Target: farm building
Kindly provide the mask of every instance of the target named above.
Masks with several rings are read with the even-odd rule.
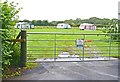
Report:
[[[57,28],[70,28],[72,27],[68,24],[64,23],[59,23],[58,25],[57,23]]]
[[[79,29],[84,30],[96,30],[96,26],[94,24],[84,23],[80,25],[79,28]]]
[[[13,27],[21,29],[28,29],[26,28],[30,29],[34,28],[34,25],[30,24],[32,23],[24,22],[17,22],[19,23],[15,23],[17,24]]]

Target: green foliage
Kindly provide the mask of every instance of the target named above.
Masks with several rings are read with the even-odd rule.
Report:
[[[5,40],[7,39],[12,40],[10,39],[15,39],[16,35],[17,37],[16,32],[15,28],[14,30],[14,25],[17,23],[18,19],[17,13],[19,12],[21,8],[18,8],[17,10],[17,6],[18,4],[13,3],[15,2],[8,3],[10,2],[6,1],[5,2],[0,4],[1,6],[2,14],[1,12],[0,19],[2,21],[1,25],[2,23],[2,35],[1,33],[2,37],[1,35],[2,39],[2,62],[4,70],[9,67],[12,66],[17,66],[19,65],[19,61],[20,57],[18,56],[20,56],[19,49],[19,44],[16,44],[16,45],[12,47],[12,43]]]
[[[25,19],[24,18],[23,22],[31,22],[29,20]]]
[[[2,50],[3,59],[2,57],[3,65],[2,64],[3,67],[7,66],[7,68],[10,64],[10,61],[12,56],[11,53],[14,52],[9,49],[11,48],[8,48],[8,45],[3,45]]]
[[[11,52],[12,58],[11,62],[10,60],[11,66],[18,67],[19,67],[20,63],[20,47],[19,43],[17,43],[10,49],[14,52],[12,54]]]
[[[0,18],[2,18],[0,20],[2,20],[2,28],[5,29],[9,29],[13,28],[13,27],[16,23],[18,20],[18,16],[16,15],[20,10],[22,8],[19,8],[17,9],[18,2],[17,4],[14,4],[14,2],[8,3],[8,1],[3,2],[5,3],[1,3],[1,5],[2,13]]]
[[[36,26],[49,26],[50,25],[47,20],[34,20],[30,22]],[[28,19],[27,22],[29,21]],[[24,19],[24,21],[25,21],[25,20]]]
[[[11,43],[5,40],[8,39],[12,39],[16,36],[13,36],[14,32],[11,30],[9,30],[9,31],[5,29],[2,33],[2,41],[3,39],[2,44],[2,62],[3,60],[2,64],[4,65],[2,65],[5,70],[7,67],[14,66],[18,66],[20,61],[19,62],[20,58],[20,48],[18,43],[12,47],[12,43]]]

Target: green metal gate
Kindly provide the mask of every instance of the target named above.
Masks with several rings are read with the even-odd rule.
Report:
[[[27,32],[27,61],[30,62],[51,62],[55,61],[73,62],[87,61],[91,61],[98,60],[96,61],[103,60],[111,60],[118,56],[118,40],[113,40],[113,36],[117,36],[116,37],[120,34],[110,33],[112,34],[88,34],[72,33],[68,33],[56,32],[58,33],[52,32]],[[76,40],[79,40],[82,39],[84,40],[83,45],[83,47],[79,48],[76,44]]]

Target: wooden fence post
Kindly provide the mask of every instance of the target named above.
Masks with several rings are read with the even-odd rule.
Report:
[[[21,39],[23,39],[23,42],[21,42],[21,50],[20,63],[20,67],[26,67],[26,54],[27,50],[26,47],[27,49],[26,44],[26,30],[21,30]]]

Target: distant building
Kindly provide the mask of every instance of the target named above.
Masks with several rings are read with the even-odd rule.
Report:
[[[80,25],[79,28],[79,29],[84,30],[96,30],[96,26],[94,24],[84,23]]]
[[[26,22],[19,22],[17,23],[16,24],[14,27],[16,28],[23,29],[33,29],[34,27],[35,26],[30,23]]]
[[[64,23],[59,23],[58,25],[57,23],[57,28],[63,28],[68,29],[66,28],[70,28],[72,27],[68,24]]]

